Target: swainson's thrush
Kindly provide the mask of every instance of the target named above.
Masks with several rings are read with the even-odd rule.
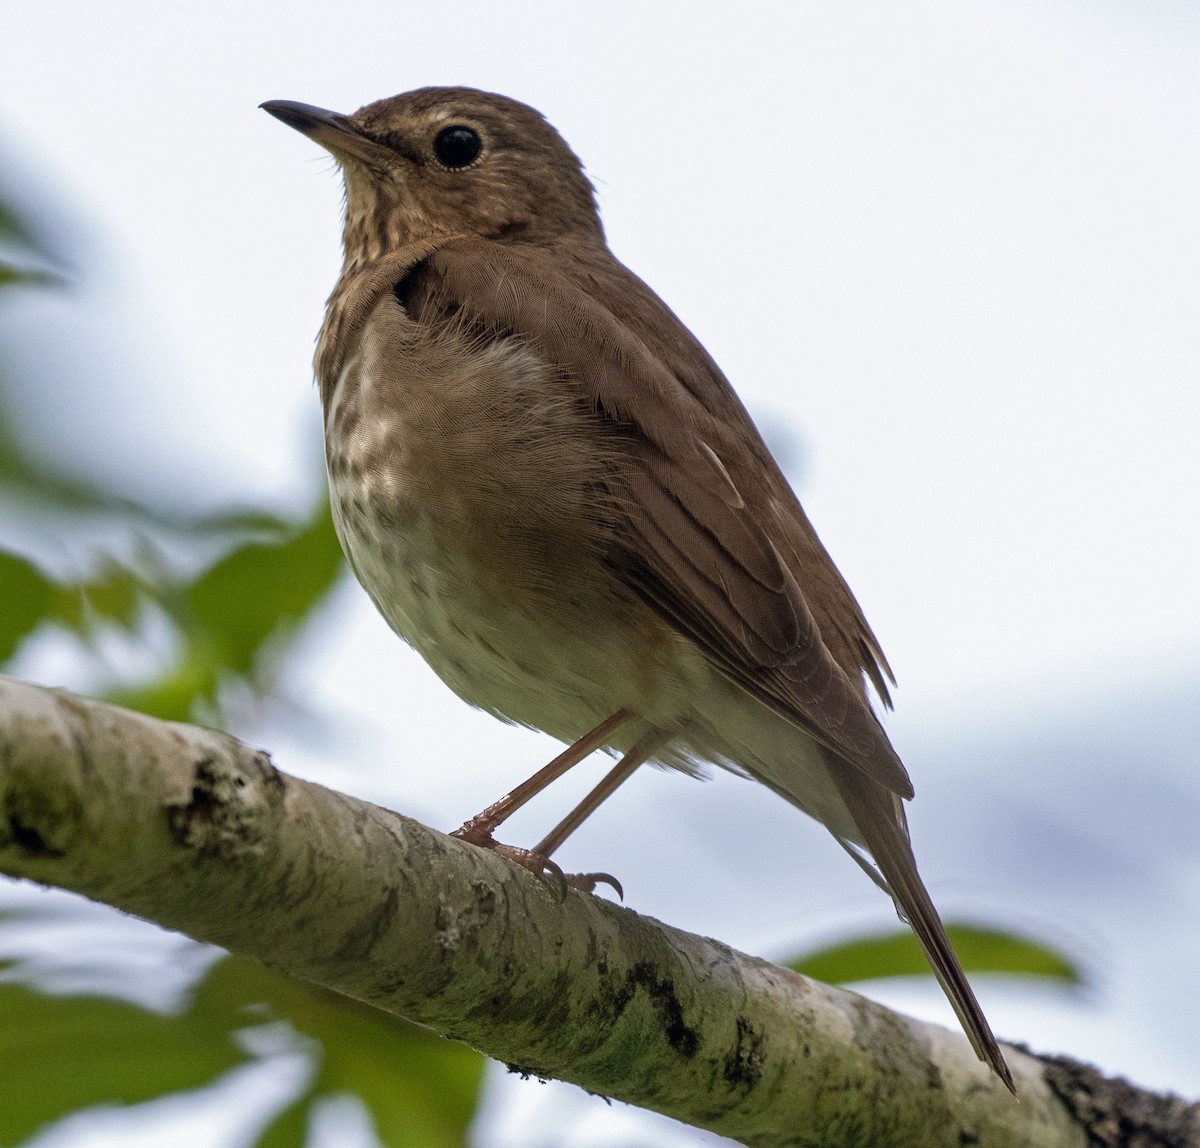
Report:
[[[532,851],[506,851],[540,872],[563,839],[640,764],[650,759],[686,771],[713,762],[750,775],[822,823],[884,890],[912,926],[977,1052],[1012,1088],[1010,1073],[917,871],[903,808],[912,784],[870,705],[866,681],[887,705],[890,669],[856,602],[729,383],[702,346],[654,293],[613,257],[606,244],[590,183],[568,145],[538,112],[511,99],[464,88],[427,88],[371,104],[348,116],[282,100],[263,108],[330,150],[346,181],[343,271],[329,301],[316,355],[334,519],[350,564],[388,622],[464,700],[493,714],[549,733],[570,747],[541,772],[458,831],[469,841],[495,848],[492,832],[514,809],[596,748],[625,755],[592,795]]]

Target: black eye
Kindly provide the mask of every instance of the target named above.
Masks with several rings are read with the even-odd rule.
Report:
[[[435,138],[434,151],[438,161],[448,168],[460,169],[468,166],[478,157],[482,149],[482,142],[478,134],[472,129],[463,125],[453,125],[442,129]]]

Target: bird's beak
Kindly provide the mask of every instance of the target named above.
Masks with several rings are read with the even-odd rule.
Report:
[[[260,104],[261,108],[287,125],[308,136],[338,158],[349,156],[366,163],[377,164],[390,154],[391,149],[363,134],[347,116],[307,104],[285,100],[272,100]]]

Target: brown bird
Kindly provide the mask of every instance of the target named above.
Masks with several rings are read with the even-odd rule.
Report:
[[[466,88],[427,88],[373,103],[348,116],[284,100],[262,106],[333,153],[345,178],[344,267],[329,301],[316,355],[334,520],[349,562],[384,617],[460,697],[496,716],[547,732],[570,746],[555,761],[457,832],[469,841],[506,852],[536,871],[553,870],[552,851],[639,765],[649,760],[690,772],[712,762],[755,778],[822,823],[886,892],[912,927],[978,1055],[1012,1088],[1009,1070],[917,871],[902,804],[914,790],[869,701],[867,681],[887,706],[890,669],[868,624],[746,411],[713,359],[667,306],[608,251],[591,185],[573,151],[537,111],[514,100]],[[491,834],[512,811],[597,748],[624,754],[598,788],[532,851],[498,847]]]

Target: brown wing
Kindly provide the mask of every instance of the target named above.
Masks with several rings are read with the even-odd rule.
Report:
[[[613,475],[614,501],[623,513],[610,561],[614,573],[679,631],[692,639],[729,678],[895,794],[911,797],[911,782],[867,702],[861,676],[865,672],[885,696],[886,663],[859,609],[740,403],[708,354],[658,298],[602,249],[563,254],[561,260],[517,246],[456,238],[421,260],[395,288],[402,303],[419,321],[460,321],[485,332],[518,337],[562,373],[611,423],[630,465]]]

